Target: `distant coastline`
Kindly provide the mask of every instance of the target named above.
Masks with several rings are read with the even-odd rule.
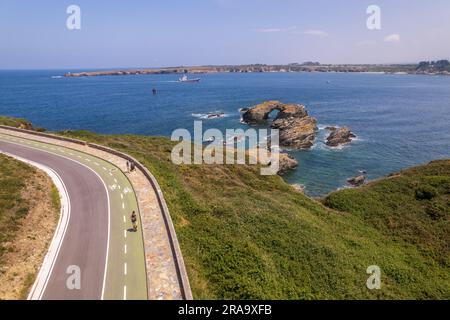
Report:
[[[95,71],[71,73],[66,73],[64,77],[80,77],[103,76],[137,75],[156,74],[181,74],[186,73],[197,74],[220,73],[259,73],[282,72],[311,72],[334,73],[369,73],[392,74],[411,74],[434,75],[450,75],[450,63],[446,60],[442,60],[435,62],[429,62],[425,61],[418,64],[344,64],[340,65],[322,64],[315,62],[310,62],[301,64],[295,63],[284,65],[270,65],[262,64],[240,65],[206,66],[186,66],[159,68],[125,69]]]

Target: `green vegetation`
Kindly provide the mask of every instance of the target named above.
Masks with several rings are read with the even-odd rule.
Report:
[[[53,208],[57,210],[60,210],[61,206],[60,197],[58,190],[55,185],[52,184],[51,193],[51,199]]]
[[[67,131],[60,134],[102,144],[130,154],[146,165],[159,181],[170,209],[186,264],[194,296],[198,299],[396,299],[450,299],[449,229],[448,225],[450,161],[443,161],[405,171],[398,176],[377,182],[363,188],[334,193],[324,200],[332,209],[297,192],[277,176],[261,176],[257,167],[236,165],[209,165],[175,166],[170,160],[170,153],[174,143],[165,138],[124,135],[100,135],[84,131]],[[382,271],[382,290],[368,290],[366,268],[371,265],[379,265]],[[416,198],[416,189],[418,194],[427,194],[423,200]]]
[[[19,298],[21,300],[26,300],[28,296],[28,292],[32,286],[35,280],[36,276],[36,274],[34,273],[28,273],[25,278],[23,286],[21,290],[20,289]]]
[[[420,62],[415,71],[424,72],[434,73],[439,72],[450,72],[450,61],[446,60],[440,60],[438,61],[424,61]]]
[[[7,250],[4,245],[8,242],[13,240],[16,232],[20,226],[20,220],[28,214],[29,208],[28,201],[22,198],[21,193],[28,178],[34,174],[35,170],[31,167],[9,157],[0,154],[0,266],[3,266],[2,257],[6,250]]]
[[[427,165],[406,170],[358,189],[344,190],[330,194],[320,203],[297,192],[277,176],[260,176],[258,167],[230,165],[175,166],[170,160],[170,153],[174,143],[165,138],[124,135],[101,135],[84,131],[67,131],[60,134],[102,144],[128,153],[146,165],[159,181],[169,206],[186,263],[194,296],[198,299],[216,298],[265,299],[450,299],[449,217],[450,213],[450,160],[435,161]],[[26,175],[14,177],[20,170],[12,171],[7,162],[1,161],[0,172],[9,172],[0,177],[0,236],[8,238],[11,214],[20,215],[27,211],[27,204],[20,201],[20,189]],[[366,270],[369,265],[379,265],[382,272],[382,290],[368,290],[365,285],[367,277]],[[52,191],[53,206],[58,206],[59,197]]]
[[[32,123],[27,120],[18,118],[16,118],[0,116],[0,125],[5,125],[19,128],[28,129],[33,129]]]
[[[438,193],[436,188],[427,184],[423,184],[425,185],[420,185],[415,191],[415,196],[417,200],[430,200],[437,196]]]
[[[359,217],[369,225],[374,227],[385,235],[397,241],[404,241],[418,248],[422,256],[426,257],[444,268],[448,268],[450,264],[449,254],[450,236],[450,160],[433,161],[430,164],[409,169],[389,178],[374,182],[362,188],[342,191],[333,193],[325,199],[324,203],[334,209],[349,212]]]
[[[39,263],[44,257],[55,229],[60,209],[59,196],[57,190],[45,175],[32,167],[10,157],[0,154],[0,299],[25,299],[38,271]]]

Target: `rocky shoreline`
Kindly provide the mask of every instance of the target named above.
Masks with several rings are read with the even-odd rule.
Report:
[[[315,143],[318,130],[317,119],[309,115],[304,105],[298,104],[286,104],[279,101],[267,101],[249,108],[241,108],[242,118],[241,122],[250,125],[268,125],[270,128],[279,130],[279,143],[281,147],[299,150],[306,150],[311,148]],[[327,138],[326,145],[330,147],[337,147],[351,142],[356,136],[347,126],[341,127],[326,127],[331,132]],[[280,169],[279,174],[283,174],[298,167],[298,161],[286,153],[280,153]],[[274,119],[270,119],[270,115],[277,110],[278,112]],[[360,183],[357,179],[356,184]]]
[[[267,101],[253,107],[240,109],[242,113],[242,122],[251,125],[262,125],[267,124],[273,129],[278,129],[280,136],[280,146],[299,150],[304,149],[309,149],[314,145],[318,129],[316,118],[310,116],[304,105],[296,104],[286,104],[279,101]],[[326,129],[330,131],[326,144],[331,147],[336,147],[345,144],[350,143],[356,136],[347,126],[341,127],[327,127]],[[274,119],[270,121],[270,114],[275,111],[279,111]]]

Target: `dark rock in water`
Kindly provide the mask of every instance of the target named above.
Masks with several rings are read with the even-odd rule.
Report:
[[[331,132],[332,133],[328,136],[326,144],[329,146],[334,147],[351,142],[353,138],[357,136],[352,133],[348,127],[343,127]]]
[[[360,175],[355,177],[347,179],[347,182],[353,186],[356,187],[363,185],[365,183],[366,177],[364,175]]]
[[[325,130],[332,131],[336,131],[337,129],[337,128],[333,126],[329,126],[325,128]]]
[[[299,149],[306,149],[312,147],[317,129],[317,120],[314,118],[309,116],[304,106],[295,104],[285,104],[278,101],[268,101],[247,110],[243,115],[242,121],[248,124],[261,124],[266,123],[271,112],[275,110],[279,110],[279,113],[271,124],[272,129],[279,129],[280,137],[280,146],[289,147]]]
[[[248,108],[241,108],[240,107],[239,112],[243,113],[248,111],[250,109]]]
[[[287,171],[295,169],[298,165],[298,161],[291,156],[285,153],[280,153],[279,156],[279,167],[278,174],[281,175],[287,172]]]

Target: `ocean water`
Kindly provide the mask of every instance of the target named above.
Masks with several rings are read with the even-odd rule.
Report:
[[[284,102],[305,104],[311,115],[317,118],[321,129],[314,147],[310,150],[291,152],[300,161],[299,169],[284,176],[288,182],[304,184],[309,195],[318,196],[346,186],[346,178],[359,174],[357,170],[366,170],[369,179],[374,179],[407,167],[428,162],[435,159],[450,157],[450,77],[409,75],[313,73],[203,74],[200,83],[176,83],[178,75],[150,75],[71,78],[57,77],[66,72],[60,70],[30,71],[0,71],[0,115],[23,117],[30,120],[37,126],[45,127],[50,130],[85,129],[101,133],[157,135],[169,136],[175,128],[193,129],[193,120],[203,120],[204,129],[248,128],[240,122],[239,108],[248,107],[267,100],[279,100]],[[329,125],[348,126],[359,136],[354,142],[341,148],[330,148],[323,144],[327,133],[323,128]],[[209,112],[223,112],[225,117],[217,119],[204,119]],[[158,94],[152,96],[151,88],[157,88]]]

